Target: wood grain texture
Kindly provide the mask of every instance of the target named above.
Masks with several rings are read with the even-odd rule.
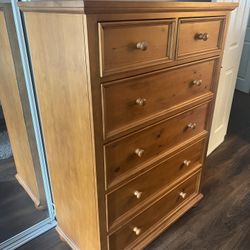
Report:
[[[159,60],[154,63],[146,64],[136,67],[123,68],[116,72],[112,72],[108,75],[104,76],[100,79],[99,73],[101,72],[100,64],[102,64],[102,59],[99,55],[99,53],[97,55],[91,56],[91,59],[95,58],[95,60],[98,59],[98,63],[95,62],[95,66],[97,69],[98,74],[95,78],[103,83],[109,82],[114,80],[126,78],[132,76],[138,75],[143,73],[150,72],[168,67],[176,66],[200,60],[207,58],[216,56],[218,57],[222,55],[222,50],[207,50],[202,53],[196,53],[191,56],[187,56],[173,60],[165,62],[166,61]],[[126,21],[140,20],[141,21],[149,19],[173,19],[173,18],[177,19],[186,17],[187,18],[199,18],[197,17],[207,18],[207,16],[223,17],[227,15],[227,12],[223,11],[217,12],[212,10],[208,12],[169,12],[157,13],[139,14],[141,13],[133,14],[135,13],[124,14],[123,17]],[[97,15],[91,15],[87,16],[87,20],[89,20],[91,24],[91,30],[96,30],[91,34],[92,42],[89,48],[91,47],[95,48],[94,50],[99,52],[99,35],[96,31],[97,27],[96,28],[96,23],[100,23],[108,21],[111,22],[120,22],[122,17],[118,14],[101,14]],[[177,27],[174,29],[177,30]]]
[[[229,127],[229,132],[223,144],[214,152],[209,156],[206,162],[206,170],[203,188],[204,198],[197,206],[189,211],[173,225],[164,232],[153,242],[145,250],[160,250],[164,249],[179,250],[199,250],[203,249],[212,250],[216,249],[227,250],[233,250],[238,249],[245,250],[249,248],[250,242],[250,214],[249,210],[250,202],[250,143],[250,114],[245,111],[250,109],[250,100],[249,95],[236,91],[231,113]],[[30,250],[28,249],[44,250],[47,244],[53,246],[53,249],[65,249],[69,250],[63,243],[59,241],[55,231],[52,230],[47,233],[30,242],[19,250]]]
[[[250,215],[249,211],[250,201],[250,148],[249,144],[250,138],[250,116],[244,112],[250,107],[250,101],[249,94],[244,94],[236,91],[234,97],[230,119],[228,133],[223,144],[220,145],[208,158],[206,162],[206,170],[203,188],[204,198],[198,206],[190,211],[166,232],[159,237],[150,245],[145,250],[159,250],[164,249],[183,250],[188,249],[192,250],[209,249],[233,250],[238,249],[244,250],[249,248],[250,240]]]
[[[150,231],[155,224],[161,224],[170,217],[171,212],[178,209],[185,201],[192,197],[193,198],[198,193],[199,179],[199,174],[193,176],[172,190],[154,204],[148,209],[144,211],[141,211],[139,215],[132,220],[128,222],[116,232],[109,236],[109,245],[110,249],[134,249],[136,246],[135,242],[142,239],[141,238]],[[137,228],[142,231],[138,235],[134,232],[134,228]],[[186,197],[183,199],[180,195],[181,192],[185,193]]]
[[[152,12],[152,9],[154,12],[177,11],[209,11],[211,8],[216,11],[230,11],[237,7],[239,3],[213,3],[209,2],[205,3],[199,2],[188,3],[172,2],[161,0],[151,2],[149,1],[135,1],[131,0],[119,1],[112,1],[102,0],[96,1],[88,0],[82,1],[78,0],[70,1],[72,0],[56,1],[42,1],[34,0],[30,3],[22,2],[18,3],[22,10],[29,11],[56,11],[63,11],[77,12],[82,11],[80,12],[88,14],[107,13],[118,13]]]
[[[98,223],[98,214],[95,172],[95,163],[93,149],[93,141],[91,127],[91,121],[88,86],[84,48],[83,16],[69,14],[25,13],[25,20],[29,42],[35,82],[42,124],[42,128],[45,144],[50,174],[52,182],[52,191],[56,208],[58,224],[71,241],[75,243],[80,249],[99,249],[100,245]]]
[[[196,54],[200,54],[208,51],[219,50],[222,48],[223,34],[225,22],[225,17],[212,17],[208,18],[179,19],[179,25],[177,45],[177,56],[178,58],[182,57],[189,56]],[[197,34],[207,34],[207,40],[199,39]]]
[[[190,110],[182,114],[145,129],[144,130],[121,139],[105,145],[105,154],[106,182],[107,186],[111,186],[119,181],[115,179],[121,179],[123,175],[129,174],[129,172],[134,171],[143,165],[147,165],[150,160],[156,161],[157,159],[161,158],[168,153],[168,150],[186,140],[188,140],[197,135],[204,132],[206,129],[206,118],[209,105],[207,103],[192,110]],[[137,155],[136,149],[143,150],[143,153],[141,157]],[[195,129],[188,128],[188,124],[195,123],[196,125]]]
[[[125,71],[131,68],[143,67],[143,66],[151,64],[158,64],[160,60],[167,62],[173,60],[174,52],[175,30],[175,19],[168,19],[164,20],[154,20],[150,21],[146,20],[142,21],[112,22],[99,23],[100,50],[101,64],[101,76],[109,75],[110,74],[121,71]]]
[[[92,240],[99,241],[90,249],[142,249],[161,232],[175,221],[202,198],[200,191],[200,171],[192,189],[194,193],[180,209],[176,207],[175,198],[168,199],[169,211],[163,205],[153,206],[165,198],[169,189],[178,190],[179,180],[186,182],[190,172],[199,171],[204,161],[206,145],[197,150],[200,161],[192,171],[183,173],[179,179],[177,174],[173,174],[177,180],[165,187],[159,183],[159,190],[155,191],[149,203],[142,203],[140,210],[128,207],[128,212],[112,201],[106,206],[105,195],[111,195],[126,185],[124,192],[129,189],[129,183],[145,173],[149,173],[148,181],[154,174],[154,168],[187,147],[201,140],[206,144],[212,113],[211,102],[214,98],[225,36],[224,28],[219,27],[211,41],[214,47],[214,40],[221,41],[221,48],[211,50],[206,48],[201,52],[178,59],[174,44],[171,48],[174,54],[171,61],[160,62],[163,55],[162,48],[166,48],[164,56],[169,52],[166,40],[159,44],[159,40],[144,34],[142,28],[149,28],[153,34],[157,25],[157,36],[162,37],[158,31],[159,21],[168,19],[175,21],[173,38],[180,27],[179,19],[198,18],[206,21],[210,17],[226,20],[229,11],[237,5],[205,5],[190,10],[194,4],[186,5],[157,2],[139,2],[102,1],[98,2],[84,2],[85,6],[73,5],[69,8],[62,2],[56,6],[52,1],[44,4],[34,2],[21,4],[27,26],[36,85],[47,154],[52,174],[53,189],[57,191],[54,195],[60,209],[59,227],[67,241],[76,243],[80,249],[90,246],[87,238],[80,239],[80,234],[75,228],[84,233],[84,229],[79,224],[91,223],[91,219],[83,216],[78,217],[67,211],[63,211],[66,206],[79,213],[76,207],[83,206],[85,199],[90,200],[91,213],[87,214],[94,219],[94,227],[90,224]],[[122,95],[134,98],[133,94],[149,94],[157,99],[164,99],[172,91],[177,96],[189,77],[198,75],[193,65],[205,65],[202,74],[206,79],[204,93],[187,94],[185,87],[183,95],[162,107],[156,105],[154,109],[138,118],[134,116],[129,117],[128,110],[119,105],[116,110],[112,108],[119,102]],[[127,43],[137,41],[137,33],[140,39],[149,39],[160,48],[154,49],[144,57],[128,56]],[[160,77],[150,78],[153,74],[165,72],[167,67],[173,67],[180,80],[179,84],[166,87]],[[127,222],[138,221],[144,223],[145,232],[137,239]],[[79,149],[85,142],[87,149],[84,153],[91,155],[91,163],[88,169],[76,171],[76,167],[87,163],[80,153],[84,148]],[[113,212],[119,214],[111,220],[116,220],[116,225],[109,228],[107,222],[108,209],[113,206]],[[66,176],[73,172],[71,181],[67,181],[67,190],[61,188],[60,180],[66,181]],[[111,102],[104,112],[112,112],[110,116],[104,116],[103,109],[105,102]],[[183,73],[182,64],[191,68],[189,73]],[[110,124],[108,139],[103,124]],[[149,211],[145,220],[140,217],[141,211]],[[155,115],[169,109],[173,110],[167,115]],[[83,188],[87,189],[83,195],[75,196]],[[88,96],[88,103],[84,101],[83,94]],[[171,212],[167,220],[161,219],[165,216]],[[78,126],[83,122],[90,127]],[[60,114],[66,109],[67,116]],[[157,218],[156,210],[162,211]],[[141,74],[146,74],[141,77],[142,83],[138,81]],[[177,81],[173,72],[172,81]],[[101,99],[110,90],[108,97]],[[71,163],[66,152],[70,152]],[[85,11],[86,15],[76,14]],[[148,83],[142,82],[149,77]],[[162,78],[168,78],[167,72]],[[129,90],[129,84],[135,86]],[[86,170],[90,179],[86,179]],[[92,196],[86,194],[92,190]],[[94,16],[88,13],[99,13]],[[160,91],[167,94],[161,96]],[[66,168],[61,169],[59,163]],[[65,133],[69,130],[70,136]],[[120,124],[119,117],[123,119]],[[153,86],[159,82],[159,86]],[[169,10],[165,9],[168,4]],[[151,186],[150,191],[154,192]],[[214,27],[209,29],[214,31]]]
[[[122,216],[121,220],[126,221],[127,219],[126,213],[130,212],[134,213],[137,212],[147,204],[151,204],[155,195],[159,195],[162,190],[164,192],[177,184],[180,178],[186,178],[187,175],[201,167],[203,151],[204,149],[204,140],[202,140],[169,158],[153,168],[131,180],[126,184],[107,195],[108,222],[108,226],[111,227],[113,223],[117,225],[116,221]],[[136,197],[135,191],[140,192],[140,198]],[[188,166],[183,163],[186,161],[190,161]],[[127,215],[131,216],[131,213]]]
[[[25,117],[19,89],[19,81],[18,83],[15,69],[15,65],[13,60],[11,47],[6,24],[4,11],[0,11],[0,49],[1,53],[0,62],[0,97],[8,132],[14,157],[18,175],[23,181],[24,185],[30,190],[31,196],[36,206],[45,205],[45,200],[42,186],[38,186],[34,167],[40,167],[34,164],[28,129],[29,129],[26,125]],[[40,198],[40,193],[41,195],[41,201]]]
[[[105,134],[108,136],[135,126],[142,123],[146,120],[152,120],[157,116],[164,116],[164,117],[172,115],[174,110],[176,113],[180,111],[183,106],[188,106],[188,101],[192,106],[197,99],[202,99],[209,94],[212,95],[213,77],[214,68],[216,65],[214,59],[189,66],[178,67],[173,69],[167,69],[159,72],[155,72],[140,76],[112,82],[102,86],[103,100],[103,108],[105,127]],[[192,81],[201,81],[200,85],[195,85]],[[143,104],[136,103],[141,100]]]

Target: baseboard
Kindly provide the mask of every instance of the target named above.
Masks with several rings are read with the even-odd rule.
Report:
[[[207,156],[209,156],[213,151],[217,149],[217,147],[218,147],[223,143],[225,138],[224,137],[222,138],[218,138],[220,139],[215,142],[214,143],[211,147],[209,144],[207,152]]]
[[[61,239],[62,240],[66,242],[73,250],[80,250],[80,248],[76,245],[74,241],[69,238],[57,224],[56,230],[58,233]]]
[[[36,208],[40,210],[41,209],[43,209],[43,206],[40,206],[40,201],[33,193],[29,187],[20,175],[16,174],[15,176],[20,185],[21,185],[32,200],[34,203]]]

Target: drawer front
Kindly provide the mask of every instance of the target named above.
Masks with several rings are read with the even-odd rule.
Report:
[[[165,196],[157,202],[154,205],[143,212],[116,232],[109,236],[109,250],[121,249],[125,249],[128,245],[132,243],[136,240],[140,240],[140,237],[150,229],[155,223],[159,222],[164,219],[179,206],[191,196],[197,193],[200,180],[200,174],[197,174],[186,181],[175,189],[171,191]]]
[[[147,128],[141,131],[130,135],[124,138],[105,145],[104,151],[105,153],[106,181],[108,186],[112,185],[112,182],[117,182],[116,178],[119,179],[122,175],[126,175],[129,171],[135,171],[137,167],[142,166],[148,161],[150,160],[151,162],[157,158],[159,160],[162,156],[165,153],[172,147],[205,131],[205,127],[207,112],[209,104],[204,104],[191,110],[190,110],[155,125]]]
[[[166,20],[140,21],[114,22],[105,22],[99,24],[100,46],[101,72],[101,76],[103,76],[124,71],[135,69],[146,65],[155,64],[171,60],[173,52],[174,20],[170,19],[164,19]]]
[[[198,167],[199,167],[202,162],[203,153],[204,149],[204,140],[189,147],[170,158],[151,170],[148,171],[142,175],[135,179],[134,179],[124,186],[108,195],[107,196],[108,214],[108,218],[109,226],[111,226],[113,222],[122,215],[151,196],[155,194],[162,189],[165,188],[178,179]]]
[[[125,80],[106,85],[103,86],[103,94],[105,129],[107,137],[116,130],[124,130],[128,127],[132,127],[143,121],[158,114],[167,113],[177,108],[184,103],[193,99],[199,97],[212,91],[212,81],[215,62],[216,61],[212,60],[176,69],[169,71],[161,71],[161,73],[151,74],[141,77],[137,77],[130,80]]]
[[[181,19],[179,23],[177,55],[179,57],[183,57],[188,56],[199,53],[212,52],[210,51],[220,50],[222,47],[224,26],[225,22],[225,18],[217,17],[212,18],[201,18]]]

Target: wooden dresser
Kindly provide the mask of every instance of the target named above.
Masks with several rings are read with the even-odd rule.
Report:
[[[24,16],[45,145],[58,223],[57,231],[73,248],[86,250],[105,249],[115,250],[128,249],[142,249],[201,199],[201,182],[217,84],[220,70],[229,13],[238,5],[230,3],[188,3],[144,1],[74,1],[35,1],[19,3]]]

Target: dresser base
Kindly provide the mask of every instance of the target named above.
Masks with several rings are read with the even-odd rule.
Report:
[[[196,207],[200,201],[203,197],[203,194],[200,193],[191,199],[187,204],[182,207],[175,213],[169,218],[162,223],[156,228],[151,231],[148,236],[146,236],[143,240],[136,244],[131,245],[126,249],[139,249],[143,249],[151,242],[155,239],[169,227],[177,220],[193,207]],[[63,231],[58,225],[56,228],[57,233],[58,233],[61,240],[66,242],[73,250],[80,250],[80,249]]]
[[[33,201],[36,208],[36,209],[41,210],[43,210],[47,207],[45,206],[41,206],[39,199],[37,198],[26,183],[20,175],[16,174],[15,177],[18,182],[23,188],[25,191],[29,196],[32,200]]]
[[[57,225],[56,230],[59,235],[60,239],[65,242],[74,250],[80,250],[80,248],[66,235],[61,228]]]

